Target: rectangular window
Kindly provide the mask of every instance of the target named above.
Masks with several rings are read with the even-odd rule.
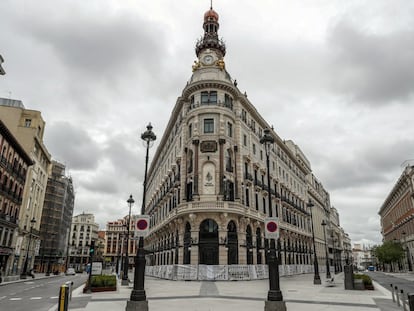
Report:
[[[255,131],[255,121],[253,120],[251,120],[251,128],[253,131],[254,133]]]
[[[214,119],[204,119],[204,133],[214,133]]]
[[[246,146],[247,146],[247,135],[244,134],[243,137],[243,145]]]
[[[263,160],[263,152],[264,151],[260,150],[260,159]]]
[[[253,144],[253,154],[256,154],[256,146],[257,145]]]
[[[227,125],[227,132],[229,133],[227,133],[229,137],[233,137],[233,132],[232,123],[228,122]]]
[[[189,137],[192,137],[192,124],[190,124],[188,128],[189,133]]]
[[[247,114],[245,110],[243,108],[242,111],[241,117],[244,122],[247,122]]]
[[[215,104],[217,103],[217,93],[216,91],[212,91],[211,90],[209,99],[210,103]]]
[[[217,91],[213,91],[207,92],[209,91],[205,91],[201,92],[201,103],[202,105],[211,104],[217,104]]]
[[[231,97],[227,94],[225,94],[225,107],[232,109],[233,109],[233,101],[232,97]]]
[[[25,127],[30,127],[31,125],[31,119],[25,119]]]
[[[207,91],[203,91],[202,93],[201,91],[201,104],[208,104],[209,98],[209,93]]]

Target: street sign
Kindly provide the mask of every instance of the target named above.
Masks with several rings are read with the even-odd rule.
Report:
[[[270,217],[265,219],[265,238],[272,239],[278,239],[279,237],[279,227],[278,218],[276,217]]]
[[[149,231],[149,225],[150,217],[147,215],[140,215],[135,221],[135,237],[144,237],[148,235]]]

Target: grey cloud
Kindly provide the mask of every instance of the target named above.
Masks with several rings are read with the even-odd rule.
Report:
[[[399,165],[406,159],[412,157],[413,152],[412,147],[414,144],[414,140],[400,140],[398,141],[385,141],[380,145],[374,143],[368,144],[363,144],[354,151],[348,150],[350,152],[344,154],[340,157],[329,154],[321,154],[311,156],[320,160],[318,161],[325,164],[319,166],[317,170],[317,174],[329,190],[336,190],[364,186],[371,183],[389,183],[390,178],[394,178],[395,172],[399,170]],[[348,152],[345,148],[344,152]]]
[[[143,166],[145,154],[144,148],[139,140],[138,133],[123,133],[115,136],[110,139],[106,144],[105,153],[111,162],[116,171],[124,176],[128,178],[138,178],[139,176],[143,176]]]
[[[86,131],[82,129],[75,124],[71,124],[67,122],[57,122],[49,125],[45,133],[45,139],[46,145],[54,158],[67,164],[68,169],[73,170],[91,170],[96,168],[100,158],[101,158],[101,151],[97,143],[93,141]]]
[[[152,27],[146,27],[146,21],[139,16],[133,16],[128,13],[112,16],[108,13],[101,16],[83,14],[73,15],[68,12],[66,15],[61,15],[59,19],[43,18],[44,14],[37,14],[37,18],[21,21],[20,26],[25,28],[39,42],[49,45],[56,51],[56,55],[63,60],[69,71],[76,70],[83,74],[93,75],[98,78],[100,73],[109,76],[122,73],[133,61],[144,60],[144,70],[148,71],[157,66],[161,50],[160,39],[163,35],[159,29]]]
[[[85,181],[79,181],[79,186],[84,188],[89,191],[96,193],[113,194],[117,194],[121,185],[120,185],[118,177],[116,173],[113,172],[105,174],[101,173],[96,176],[94,176]]]
[[[399,102],[411,98],[414,93],[414,51],[414,29],[386,34],[369,33],[343,20],[330,29],[328,41],[332,49],[332,84],[337,90],[355,101],[374,106],[387,104],[391,101]]]

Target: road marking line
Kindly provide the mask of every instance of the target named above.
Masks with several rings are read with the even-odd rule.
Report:
[[[58,296],[54,296],[50,297],[50,299],[58,299],[60,297]]]
[[[31,297],[30,300],[38,300],[42,299],[42,297]]]
[[[15,301],[22,300],[22,298],[10,298],[10,300]]]

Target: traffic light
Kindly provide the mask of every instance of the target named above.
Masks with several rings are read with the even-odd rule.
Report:
[[[94,255],[95,249],[95,241],[93,240],[92,239],[89,252],[91,257]]]

